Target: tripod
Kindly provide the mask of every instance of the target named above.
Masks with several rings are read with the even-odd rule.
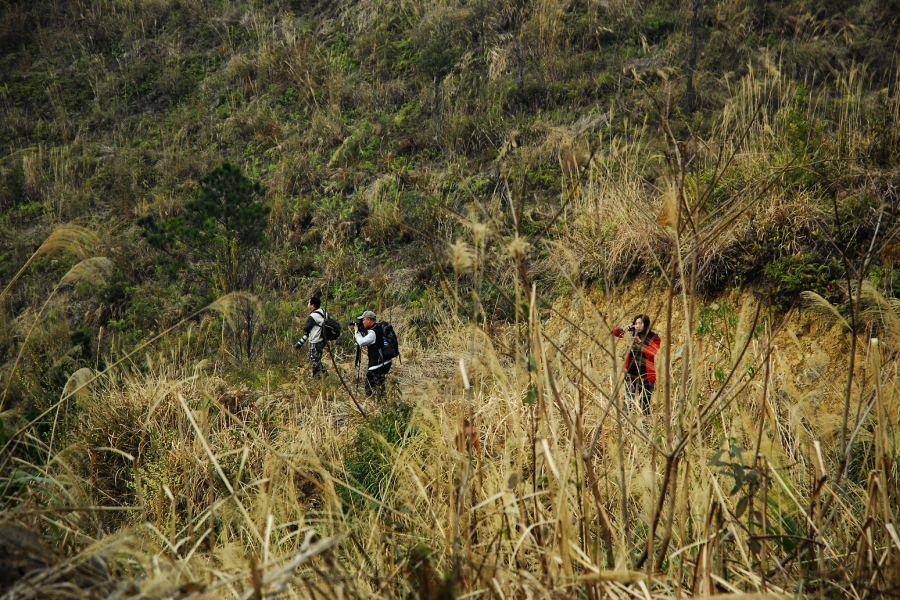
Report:
[[[360,376],[361,358],[361,347],[357,345],[356,352],[355,365],[353,365],[357,368],[356,391],[358,392]]]

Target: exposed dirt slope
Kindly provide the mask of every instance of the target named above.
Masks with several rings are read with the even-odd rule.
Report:
[[[671,342],[672,370],[672,385],[677,386],[681,379],[687,336],[685,324],[686,304],[681,297],[674,298],[671,327],[667,327],[665,288],[640,282],[621,289],[616,305],[608,306],[604,293],[561,297],[553,306],[554,313],[545,325],[546,336],[573,360],[583,355],[589,369],[606,378],[605,384],[613,370],[608,352],[610,337],[604,322],[625,326],[636,314],[647,313],[653,321],[652,329],[662,337],[663,345],[657,357],[657,367],[660,376],[654,397],[655,405],[661,403],[665,369],[666,343]],[[756,331],[745,356],[746,361],[765,352],[764,343],[766,322],[779,329],[774,337],[770,383],[774,397],[803,404],[809,410],[830,415],[839,415],[843,408],[851,338],[840,326],[832,324],[814,311],[795,310],[767,322],[763,306]],[[693,375],[705,380],[701,387],[701,395],[718,389],[730,369],[732,354],[739,355],[761,296],[755,291],[736,291],[713,302],[696,301],[693,338],[696,344],[698,371]],[[867,360],[866,346],[857,349],[856,372],[864,377]],[[615,340],[615,351],[619,370],[623,363],[627,341]],[[575,371],[574,366],[561,356],[559,363],[562,371],[571,374]]]

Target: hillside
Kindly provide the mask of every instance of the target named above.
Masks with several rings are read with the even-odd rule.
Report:
[[[900,291],[898,31],[900,3],[867,1],[647,0],[497,1],[120,0],[57,2],[9,0],[0,7],[0,557],[16,568],[0,578],[3,597],[484,597],[681,597],[733,592],[864,597],[893,594],[897,584],[897,405],[893,395]],[[404,362],[393,370],[387,399],[364,399],[346,332],[325,353],[331,377],[313,381],[304,350],[294,350],[313,294],[344,324],[367,309],[394,323]],[[607,333],[641,312],[663,336],[652,416],[622,401],[624,345]]]

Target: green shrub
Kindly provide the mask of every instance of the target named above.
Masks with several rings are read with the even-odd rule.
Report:
[[[776,287],[772,293],[773,305],[778,310],[785,308],[798,297],[801,291],[811,291],[821,295],[827,295],[832,286],[836,283],[841,271],[841,264],[838,258],[832,257],[824,261],[819,261],[809,254],[802,254],[794,256],[780,256],[764,267],[764,274],[776,281]]]
[[[678,24],[677,13],[669,6],[658,4],[650,7],[645,11],[641,19],[644,32],[648,42],[657,43],[665,39],[671,32],[675,30]]]
[[[396,449],[403,446],[411,433],[409,429],[413,406],[401,401],[396,401],[386,406],[368,418],[357,433],[352,443],[344,449],[344,471],[348,481],[353,486],[376,498],[381,497],[393,466],[393,460]],[[362,505],[365,500],[362,496],[341,486],[338,493],[347,505]]]
[[[27,202],[27,198],[25,186],[25,176],[23,168],[19,165],[15,165],[10,168],[3,170],[0,174],[0,209],[8,210],[14,208],[23,203]]]

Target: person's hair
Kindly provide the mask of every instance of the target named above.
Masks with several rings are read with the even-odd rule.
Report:
[[[316,309],[317,309],[321,306],[321,302],[319,297],[315,296],[314,296],[310,298],[309,303]]]
[[[631,323],[633,324],[636,320],[640,319],[643,323],[645,332],[650,332],[651,320],[648,315],[642,314],[638,314],[640,315],[635,316]]]

